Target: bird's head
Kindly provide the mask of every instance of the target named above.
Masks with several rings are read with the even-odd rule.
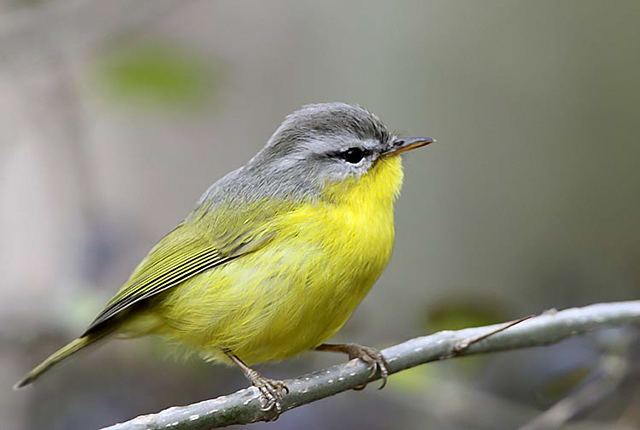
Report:
[[[345,183],[356,184],[361,179],[385,164],[385,160],[397,159],[395,163],[399,166],[398,154],[432,143],[433,139],[429,137],[399,137],[392,135],[378,117],[363,108],[342,103],[324,103],[307,105],[289,115],[271,137],[264,149],[257,154],[246,166],[249,170],[258,171],[267,180],[296,182],[317,190],[338,186]]]

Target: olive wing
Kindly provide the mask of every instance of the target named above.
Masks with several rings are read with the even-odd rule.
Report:
[[[234,234],[221,242],[212,240],[201,234],[201,230],[189,224],[181,224],[160,241],[140,264],[129,279],[92,322],[83,334],[84,336],[96,331],[133,306],[180,284],[192,277],[226,263],[245,254],[255,251],[267,243],[274,236],[262,228],[245,230],[239,234]]]

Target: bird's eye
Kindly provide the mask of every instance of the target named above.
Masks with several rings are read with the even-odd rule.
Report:
[[[338,156],[340,158],[351,164],[356,164],[360,162],[364,158],[366,154],[364,150],[360,148],[354,147],[348,149],[345,151],[339,153]]]

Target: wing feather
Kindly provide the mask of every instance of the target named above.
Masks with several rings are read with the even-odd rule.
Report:
[[[264,245],[274,235],[265,233],[264,228],[252,228],[236,236],[234,241],[223,240],[224,246],[216,246],[213,240],[204,238],[200,230],[189,224],[181,224],[159,242],[137,268],[131,277],[98,315],[83,334],[83,337],[110,322],[117,316],[135,305],[178,285],[192,277],[226,263],[247,253],[252,252]],[[263,223],[260,227],[266,227]]]

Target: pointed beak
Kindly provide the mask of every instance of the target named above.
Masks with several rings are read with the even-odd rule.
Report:
[[[393,140],[389,148],[384,152],[383,156],[391,156],[398,155],[404,152],[408,151],[425,146],[432,143],[436,141],[436,140],[430,137],[398,137]]]

